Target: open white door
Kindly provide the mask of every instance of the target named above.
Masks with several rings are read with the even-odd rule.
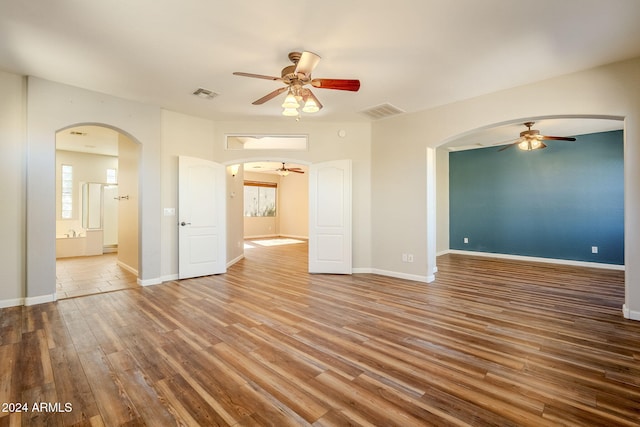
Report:
[[[220,164],[202,159],[179,156],[179,183],[178,208],[179,270],[178,275],[180,279],[223,273],[226,272],[226,195],[225,167]]]
[[[309,273],[352,274],[352,183],[351,160],[339,160],[310,165],[309,173]]]

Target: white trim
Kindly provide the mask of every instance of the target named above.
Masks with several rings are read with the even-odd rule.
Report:
[[[640,321],[640,311],[631,310],[626,306],[628,305],[624,304],[622,309],[624,318],[631,320]]]
[[[117,265],[131,273],[137,276],[138,276],[138,271],[135,269],[126,264],[119,260],[117,260]]]
[[[137,280],[137,284],[139,284],[141,286],[148,286],[160,284],[163,282],[162,278],[158,278],[148,279],[142,280],[138,278]]]
[[[270,234],[268,235],[264,235],[248,236],[244,236],[244,240],[249,240],[267,238],[276,238],[281,237],[280,235],[276,234]]]
[[[56,301],[56,297],[55,294],[47,294],[49,295],[45,295],[34,297],[26,297],[24,300],[24,305],[27,306],[35,305],[39,304],[52,302]]]
[[[24,298],[14,298],[16,299],[12,299],[0,300],[0,309],[2,308],[6,308],[11,307],[20,306],[24,305]]]
[[[308,236],[289,235],[287,234],[280,234],[279,237],[296,239],[307,240],[308,240]]]
[[[371,273],[385,276],[397,278],[425,283],[429,283],[435,280],[435,276],[433,275],[427,276],[423,276],[391,271],[378,269],[372,269]]]
[[[352,268],[352,274],[373,274],[373,269],[369,268]]]
[[[624,271],[626,266],[622,265],[610,264],[579,261],[550,258],[536,257],[516,255],[470,251],[458,250],[450,249],[452,250],[444,251],[440,254],[448,254],[446,253],[474,256],[488,257],[512,260],[536,262],[567,265],[572,266],[596,268],[616,270]]]
[[[226,266],[227,268],[231,267],[231,266],[245,258],[243,253],[237,257],[228,262],[227,262]]]
[[[162,283],[167,282],[174,281],[179,279],[179,277],[177,273],[174,273],[176,274],[172,274],[163,276],[162,275],[160,279]]]

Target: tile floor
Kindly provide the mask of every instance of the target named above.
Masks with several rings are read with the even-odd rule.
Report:
[[[56,293],[57,299],[62,299],[105,292],[138,287],[137,278],[134,274],[117,265],[117,252],[98,256],[65,258],[56,259]]]

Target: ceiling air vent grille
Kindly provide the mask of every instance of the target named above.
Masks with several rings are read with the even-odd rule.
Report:
[[[195,95],[201,98],[210,100],[218,96],[218,94],[210,90],[203,88],[199,88],[193,92],[193,95]]]
[[[392,116],[406,112],[388,103],[386,103],[361,111],[361,113],[375,120]]]

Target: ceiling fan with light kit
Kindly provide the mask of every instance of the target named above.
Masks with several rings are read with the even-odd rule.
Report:
[[[284,161],[281,168],[276,169],[276,173],[282,176],[287,176],[290,172],[302,174],[306,173],[299,167],[288,168],[286,167]]]
[[[319,55],[308,51],[302,52],[292,52],[287,56],[293,64],[282,69],[281,77],[277,77],[241,72],[233,72],[234,75],[282,82],[285,86],[281,87],[258,99],[251,104],[260,105],[287,91],[286,97],[282,105],[283,109],[282,114],[286,116],[299,117],[300,113],[299,108],[303,104],[301,111],[307,113],[315,113],[324,107],[311,90],[305,86],[310,85],[315,88],[341,90],[357,92],[360,87],[360,81],[355,79],[336,79],[312,78],[311,74],[321,59]]]
[[[570,137],[549,136],[541,135],[539,131],[534,129],[531,129],[535,122],[527,122],[523,123],[528,129],[520,133],[520,138],[514,142],[501,148],[497,151],[503,151],[517,145],[521,150],[528,151],[543,149],[548,146],[541,141],[547,140],[576,141],[576,138]]]

